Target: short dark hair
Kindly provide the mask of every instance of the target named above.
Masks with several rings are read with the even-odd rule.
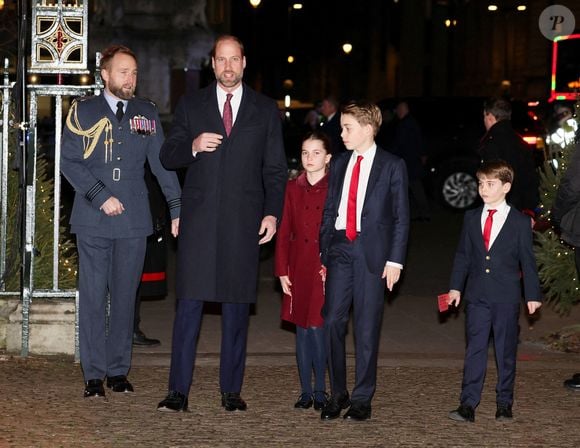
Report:
[[[214,42],[210,55],[214,59],[217,46],[220,42],[228,40],[231,40],[237,43],[240,48],[242,56],[243,57],[245,56],[245,52],[244,45],[241,40],[237,37],[232,35],[227,34],[223,34],[223,35],[218,36]]]
[[[382,114],[379,108],[376,104],[362,100],[350,102],[343,107],[341,113],[347,115],[352,115],[360,125],[372,125],[375,137],[382,123]]]
[[[483,108],[485,113],[493,115],[497,121],[507,120],[511,119],[512,108],[510,102],[502,98],[492,97],[485,100]]]
[[[482,175],[494,179],[499,179],[503,184],[508,183],[513,183],[514,175],[514,171],[512,167],[505,161],[501,159],[496,159],[484,162],[483,162],[477,171],[476,175],[478,178]]]
[[[137,64],[137,58],[133,51],[127,47],[122,45],[111,45],[104,49],[101,53],[100,67],[103,69],[108,70],[111,61],[115,55],[119,53],[128,55],[132,57]]]
[[[314,130],[306,133],[302,139],[301,144],[308,140],[320,140],[327,154],[331,154],[331,148],[332,146],[331,141],[327,134],[323,132],[318,130]]]

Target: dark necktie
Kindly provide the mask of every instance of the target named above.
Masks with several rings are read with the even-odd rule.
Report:
[[[226,100],[224,104],[223,115],[223,120],[224,126],[227,136],[229,136],[232,128],[233,122],[233,116],[231,104],[231,99],[233,95],[229,92],[226,96]]]
[[[491,233],[493,222],[493,215],[498,211],[495,209],[488,209],[488,215],[485,222],[483,232],[483,238],[486,251],[489,251],[489,246]]]
[[[350,241],[354,241],[357,236],[356,218],[357,216],[357,200],[358,186],[360,174],[360,167],[363,157],[359,155],[353,169],[349,188],[346,218],[346,236]]]
[[[122,120],[124,113],[123,109],[124,105],[122,101],[117,102],[117,106],[116,117],[119,122]]]

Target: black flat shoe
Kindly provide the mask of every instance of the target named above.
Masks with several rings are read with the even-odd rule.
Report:
[[[512,406],[508,405],[498,404],[497,406],[497,410],[495,415],[495,419],[498,421],[511,421],[513,418],[512,410]]]
[[[572,378],[564,381],[564,387],[571,390],[580,391],[580,374],[575,374]]]
[[[323,409],[327,404],[329,399],[329,397],[327,393],[323,391],[315,391],[313,395],[314,397],[314,410],[319,411]]]
[[[100,379],[93,379],[89,380],[85,383],[84,398],[105,398],[105,391],[103,385],[103,381]]]
[[[475,417],[475,412],[472,406],[461,405],[455,410],[449,412],[448,417],[453,420],[457,421],[466,422],[474,422]]]
[[[371,406],[366,404],[353,403],[349,409],[344,415],[344,419],[354,420],[357,421],[362,421],[367,420],[371,418]]]
[[[125,393],[134,392],[134,389],[131,383],[127,379],[126,375],[117,375],[119,376],[107,377],[107,387],[113,390],[113,392]]]
[[[186,412],[188,409],[188,398],[183,394],[179,392],[175,391],[170,391],[164,400],[159,403],[156,409],[161,412]]]
[[[299,398],[297,402],[294,404],[294,408],[301,409],[308,409],[313,406],[313,402],[312,395],[306,393],[302,393]]]
[[[323,409],[321,413],[321,420],[330,420],[335,419],[339,417],[342,410],[347,408],[351,405],[348,392],[344,392],[346,393],[331,396],[327,404]]]
[[[137,346],[145,346],[149,347],[158,346],[161,344],[160,340],[151,338],[149,338],[140,330],[138,330],[133,333],[132,345]]]
[[[222,393],[222,398],[221,403],[223,408],[224,407],[226,411],[237,411],[235,410],[244,411],[248,408],[245,402],[241,397],[239,393],[228,392],[230,393]]]

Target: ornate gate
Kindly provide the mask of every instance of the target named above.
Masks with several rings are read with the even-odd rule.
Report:
[[[88,0],[33,0],[31,10],[30,66],[25,67],[26,53],[23,47],[19,52],[19,67],[20,81],[10,82],[8,62],[5,60],[2,90],[2,138],[0,150],[0,274],[0,299],[7,297],[19,297],[18,312],[21,316],[21,356],[29,355],[31,335],[30,314],[33,302],[42,302],[46,314],[54,314],[55,305],[74,301],[74,313],[75,355],[78,360],[78,295],[75,283],[63,286],[62,277],[76,277],[76,255],[61,223],[61,212],[63,205],[60,170],[60,150],[63,116],[72,98],[98,92],[103,87],[100,78],[98,57],[94,83],[88,85],[89,73],[87,69]],[[41,139],[40,124],[44,130],[54,131],[54,154],[51,140]],[[39,121],[39,106],[50,104],[51,114]],[[21,32],[27,29],[27,10],[21,12]],[[16,288],[10,286],[8,274],[12,268],[12,275],[19,276]],[[13,109],[21,109],[21,115],[11,119]],[[43,282],[39,282],[39,272],[44,272]],[[18,259],[20,264],[20,270],[13,269]],[[13,86],[17,92],[20,82],[20,94],[13,94]],[[10,200],[16,193],[20,200]],[[26,42],[21,33],[19,41]],[[48,322],[52,318],[45,318],[43,322]],[[14,170],[18,171],[18,176],[13,175]],[[14,128],[19,137],[14,136]]]

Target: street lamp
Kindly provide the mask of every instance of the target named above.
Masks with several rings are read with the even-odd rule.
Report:
[[[258,8],[260,6],[261,2],[261,0],[249,0],[250,5],[254,8]]]
[[[342,45],[342,49],[345,54],[348,55],[352,52],[353,46],[348,42],[347,42]]]

